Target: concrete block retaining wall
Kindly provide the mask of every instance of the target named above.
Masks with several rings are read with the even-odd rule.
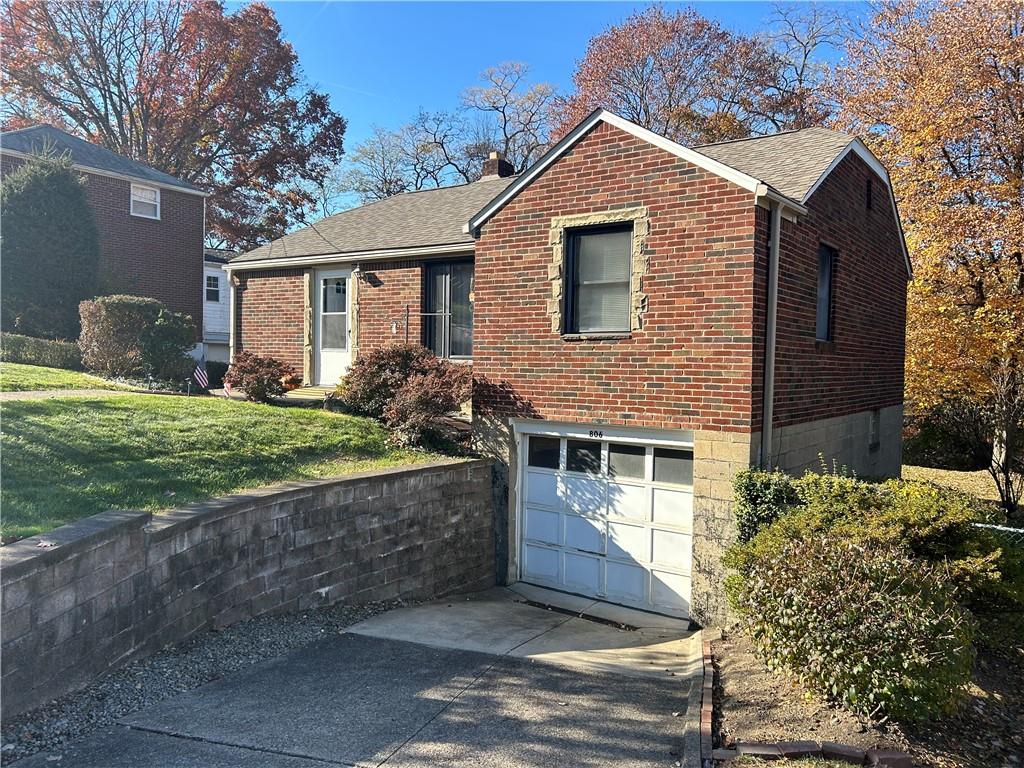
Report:
[[[357,603],[398,598],[416,599],[492,586],[495,580],[494,535],[490,461],[450,461],[361,474],[339,479],[291,483],[193,505],[164,514],[116,511],[102,513],[0,549],[2,588],[2,699],[5,718],[25,711],[85,684],[112,669],[204,630],[270,612],[285,612],[344,602]]]

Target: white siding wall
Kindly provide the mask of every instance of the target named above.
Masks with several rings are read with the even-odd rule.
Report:
[[[204,278],[202,287],[204,304],[203,335],[208,359],[226,361],[229,327],[229,294],[227,278],[227,273],[222,269],[220,264],[208,262],[204,264]],[[206,300],[207,277],[217,277],[219,285],[219,301],[215,302]]]

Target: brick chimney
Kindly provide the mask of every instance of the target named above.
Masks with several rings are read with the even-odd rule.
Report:
[[[484,161],[482,171],[482,178],[508,177],[514,174],[514,168],[498,151],[492,151],[489,155],[488,159]]]

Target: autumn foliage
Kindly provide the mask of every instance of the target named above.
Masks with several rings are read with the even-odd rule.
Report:
[[[326,95],[303,86],[296,53],[283,38],[272,9],[257,2],[227,14],[223,3],[200,0],[149,3],[121,0],[100,3],[9,0],[0,9],[0,56],[3,60],[2,85],[7,126],[44,121],[61,126],[98,144],[211,191],[206,220],[215,240],[232,247],[249,248],[283,233],[288,226],[302,218],[312,199],[311,189],[341,157],[345,121],[331,109]]]
[[[920,410],[953,400],[968,402],[987,423],[995,446],[992,469],[1007,508],[1014,509],[1022,492],[1024,405],[1024,21],[1024,5],[996,0],[930,3],[902,0],[883,4],[863,35],[849,43],[845,65],[837,70],[834,85],[844,127],[864,137],[889,169],[897,197],[915,272],[908,296],[907,397]]]

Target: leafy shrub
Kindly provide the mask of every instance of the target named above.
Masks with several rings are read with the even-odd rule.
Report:
[[[431,351],[419,345],[407,344],[396,344],[379,348],[359,355],[337,388],[337,395],[346,408],[356,413],[379,419],[384,418],[385,411],[403,385],[415,376],[430,373],[438,359]]]
[[[72,342],[50,340],[3,332],[0,336],[0,361],[74,370],[82,370],[81,354],[76,344]]]
[[[472,389],[472,371],[466,366],[435,359],[427,373],[415,374],[402,385],[384,411],[384,420],[393,431],[396,442],[405,445],[421,445],[437,431],[439,419],[455,411],[470,398]]]
[[[164,379],[169,379],[184,376],[191,365],[186,353],[194,346],[196,336],[195,327],[190,317],[170,311],[156,299],[123,295],[115,295],[82,302],[79,308],[82,328],[78,344],[86,369],[110,376],[148,375]]]
[[[216,361],[208,361],[206,364],[206,370],[209,382],[209,389],[217,389],[222,387],[225,376],[229,368],[229,364],[224,362]]]
[[[974,657],[972,616],[957,604],[953,587],[942,570],[910,556],[905,550],[887,547],[871,549],[832,535],[792,540],[781,549],[753,560],[742,578],[733,577],[729,584],[729,597],[758,653],[770,667],[792,673],[809,689],[861,714],[917,720],[947,712],[956,704],[970,678]]]
[[[256,402],[271,402],[272,398],[284,394],[285,390],[284,380],[294,375],[294,368],[273,358],[258,356],[251,352],[243,351],[235,355],[235,360],[224,376],[225,383],[243,390],[247,399]]]
[[[959,471],[975,471],[989,468],[992,456],[992,436],[985,416],[977,405],[965,400],[949,400],[912,419],[905,430],[904,449],[904,460],[907,464]]]
[[[3,299],[0,313],[3,329],[33,336],[74,339],[79,334],[79,318],[76,311],[79,301],[96,295],[100,270],[100,253],[94,216],[86,195],[84,179],[68,159],[45,155],[37,155],[28,158],[9,173],[4,173],[0,190],[0,218],[3,222],[0,280],[3,286]]]
[[[784,473],[751,469],[742,471],[735,478],[733,484],[735,503],[734,509],[738,528],[738,534],[740,542],[749,542],[761,528],[772,523],[788,510],[798,500],[792,484],[792,478]]]

